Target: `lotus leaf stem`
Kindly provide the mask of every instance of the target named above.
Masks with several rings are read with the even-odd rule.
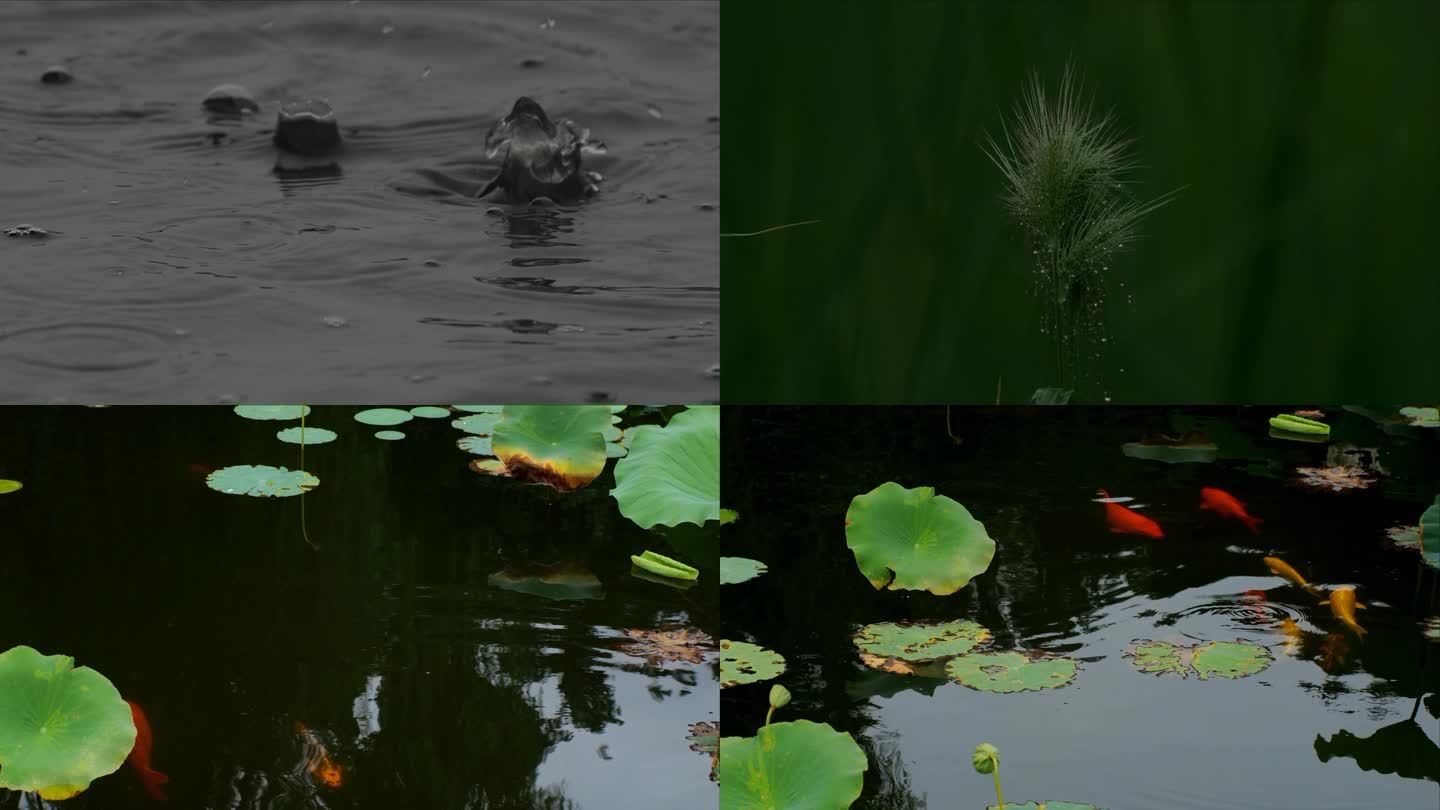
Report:
[[[725,237],[749,237],[809,224],[817,224],[821,222],[820,220],[811,220],[785,224],[751,232],[721,233],[720,236]]]

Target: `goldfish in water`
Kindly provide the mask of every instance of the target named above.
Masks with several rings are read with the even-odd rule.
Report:
[[[1248,514],[1244,504],[1233,496],[1219,489],[1207,487],[1201,490],[1201,509],[1215,512],[1218,516],[1235,519],[1246,525],[1252,534],[1259,534],[1259,524],[1263,521]]]
[[[1284,579],[1314,595],[1318,595],[1318,591],[1311,585],[1292,567],[1278,557],[1268,556],[1263,558],[1263,562],[1272,573]]]
[[[1106,517],[1110,532],[1137,534],[1153,538],[1165,537],[1163,531],[1155,521],[1117,503],[1105,503]],[[1101,489],[1098,494],[1107,499],[1111,497],[1105,490]]]
[[[1280,623],[1279,632],[1287,638],[1282,647],[1287,654],[1294,655],[1298,654],[1301,649],[1304,639],[1304,632],[1293,619],[1287,618]]]
[[[343,782],[343,770],[330,756],[327,750],[317,735],[302,723],[296,722],[295,727],[296,733],[301,739],[304,746],[305,764],[308,771],[316,780],[330,788],[339,788]]]
[[[155,770],[151,767],[151,755],[153,743],[152,731],[147,717],[139,705],[127,700],[132,712],[132,717],[136,730],[136,740],[127,760],[139,776],[147,793],[156,800],[165,802],[168,798],[162,786],[170,781],[168,775]]]
[[[1354,588],[1349,586],[1333,589],[1321,604],[1328,604],[1334,616],[1363,639],[1367,631],[1356,622],[1354,610],[1358,608],[1365,609],[1365,605],[1356,600]]]

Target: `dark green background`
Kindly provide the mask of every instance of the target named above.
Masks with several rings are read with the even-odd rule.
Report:
[[[1111,265],[1104,384],[1080,392],[1084,399],[1121,402],[1416,401],[1440,397],[1436,315],[1440,286],[1433,236],[1440,213],[1440,3],[1358,2],[757,2],[728,0],[725,11],[723,232],[743,232],[803,219],[824,222],[755,237],[723,239],[725,401],[994,401],[1002,377],[1004,402],[1022,401],[1057,376],[1029,289],[1029,248],[1000,206],[1000,176],[978,147],[985,132],[998,129],[1032,69],[1054,89],[1067,61],[1073,61],[1100,108],[1111,108],[1136,143],[1138,194],[1149,197],[1184,185],[1176,200],[1143,223],[1144,239]]]

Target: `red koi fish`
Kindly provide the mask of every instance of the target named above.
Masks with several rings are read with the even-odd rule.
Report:
[[[1105,503],[1106,517],[1110,532],[1137,534],[1153,538],[1165,537],[1163,531],[1155,521],[1117,503]],[[1106,490],[1101,489],[1098,494],[1107,499],[1111,497]]]
[[[297,721],[295,725],[296,734],[301,738],[304,750],[306,768],[317,781],[332,789],[341,787],[344,779],[342,767],[333,760],[328,751],[317,735],[302,723]]]
[[[135,770],[151,798],[160,801],[167,801],[168,797],[161,786],[169,782],[168,775],[153,769],[151,765],[151,754],[153,742],[152,732],[148,719],[138,704],[127,700],[131,709],[133,721],[136,728],[136,742],[127,760]]]
[[[1210,510],[1223,517],[1236,519],[1245,524],[1253,534],[1259,535],[1259,525],[1263,520],[1249,515],[1244,504],[1231,495],[1219,489],[1207,487],[1201,490],[1202,501],[1199,507],[1203,510]]]

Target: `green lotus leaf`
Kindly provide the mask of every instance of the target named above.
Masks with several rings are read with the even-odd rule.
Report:
[[[308,472],[280,467],[239,465],[227,467],[212,472],[207,476],[206,483],[212,489],[227,494],[240,494],[255,497],[286,497],[299,495],[315,487],[320,483],[318,478]]]
[[[452,405],[451,407],[457,410],[469,413],[493,413],[497,414],[502,410],[503,406],[499,405]]]
[[[698,570],[692,566],[649,550],[645,550],[641,555],[633,555],[629,558],[636,567],[660,576],[675,579],[693,581],[698,578]]]
[[[1440,616],[1436,616],[1426,618],[1420,622],[1422,635],[1427,641],[1440,643]]]
[[[986,533],[983,525],[961,505],[948,497],[935,495],[933,487],[908,489],[889,481],[867,494],[854,497],[846,514],[846,539],[860,570],[876,589],[926,590],[937,595],[953,594],[989,567],[995,552],[995,543]]]
[[[1440,428],[1440,408],[1430,407],[1404,407],[1399,410],[1400,415],[1406,419],[1411,426],[1433,428]]]
[[[777,677],[785,671],[786,666],[784,658],[778,653],[759,646],[743,642],[730,641],[722,639],[720,643],[721,653],[721,688],[763,681]]]
[[[1398,526],[1386,530],[1387,536],[1397,547],[1409,550],[1419,551],[1421,547],[1420,525],[1413,526]]]
[[[707,755],[711,758],[710,781],[718,781],[719,754],[720,736],[719,723],[705,721],[690,725],[687,737],[690,750]]]
[[[309,406],[303,405],[236,405],[233,410],[236,414],[247,419],[258,420],[279,420],[283,421],[297,419],[309,414],[310,410]]]
[[[293,444],[301,444],[312,445],[333,442],[338,437],[335,432],[323,428],[303,427],[292,427],[277,432],[276,436],[280,441]]]
[[[377,431],[374,435],[376,438],[387,441],[398,441],[404,439],[406,434],[400,431],[390,430]]]
[[[476,455],[489,456],[493,454],[490,437],[479,435],[467,435],[457,441],[457,446],[461,449]]]
[[[615,464],[616,487],[611,492],[624,516],[646,529],[659,525],[675,526],[685,522],[700,525],[720,518],[720,422],[718,406],[695,406],[675,415],[666,426],[643,425],[628,430],[629,455]]]
[[[720,523],[723,525],[727,525],[733,523],[739,519],[739,514],[736,510],[725,508],[720,509]]]
[[[556,601],[602,600],[604,596],[601,580],[589,571],[571,566],[563,566],[554,570],[516,570],[506,569],[491,575],[487,580],[490,585],[505,590],[537,596]]]
[[[1046,802],[1027,802],[1023,803],[1005,802],[1005,810],[1106,810],[1095,805],[1056,801]],[[987,810],[998,810],[998,806],[987,806]]]
[[[771,724],[760,729],[754,738],[728,737],[720,739],[720,810],[845,810],[859,798],[868,764],[866,755],[850,734],[837,731],[827,724],[798,720]]]
[[[504,466],[504,474],[527,483],[545,484],[561,491],[571,491],[587,485],[603,471],[607,458],[603,433],[610,424],[610,409],[602,405],[515,405],[504,407],[491,432],[492,451]]]
[[[921,662],[937,660],[963,654],[991,638],[990,632],[977,623],[969,621],[953,621],[942,623],[918,623],[908,624],[886,623],[865,625],[852,638],[862,652],[873,656],[910,662]]]
[[[422,418],[435,419],[448,417],[451,413],[449,409],[435,406],[420,406],[413,407],[408,411],[413,417]]]
[[[495,424],[500,420],[500,413],[487,412],[472,414],[452,421],[451,426],[468,433],[487,436],[491,434]]]
[[[116,771],[127,758],[137,738],[131,710],[110,680],[89,667],[75,668],[73,659],[63,655],[45,656],[28,646],[18,646],[0,654],[0,788],[37,793],[46,800],[65,800],[85,790],[93,780]]]
[[[1136,640],[1127,654],[1139,671],[1158,674],[1176,674],[1186,678],[1193,673],[1201,679],[1208,679],[1212,677],[1237,678],[1255,674],[1268,668],[1274,659],[1265,646],[1242,641],[1230,642],[1210,642],[1192,646],[1176,645],[1165,641]]]
[[[0,494],[8,494],[19,490],[23,488],[23,484],[18,481],[6,479],[0,479]]]
[[[355,421],[374,426],[393,426],[410,421],[415,417],[408,411],[391,408],[375,408],[361,411],[354,415]]]
[[[1044,657],[1033,660],[1020,652],[975,653],[958,656],[946,664],[946,675],[964,686],[983,691],[1006,693],[1064,687],[1073,680],[1077,671],[1077,664],[1073,659],[1062,657]]]
[[[720,584],[739,584],[759,576],[768,570],[765,563],[752,559],[737,557],[720,557]]]
[[[1422,514],[1419,524],[1419,530],[1422,559],[1431,567],[1440,569],[1440,495],[1437,495],[1433,504]]]

